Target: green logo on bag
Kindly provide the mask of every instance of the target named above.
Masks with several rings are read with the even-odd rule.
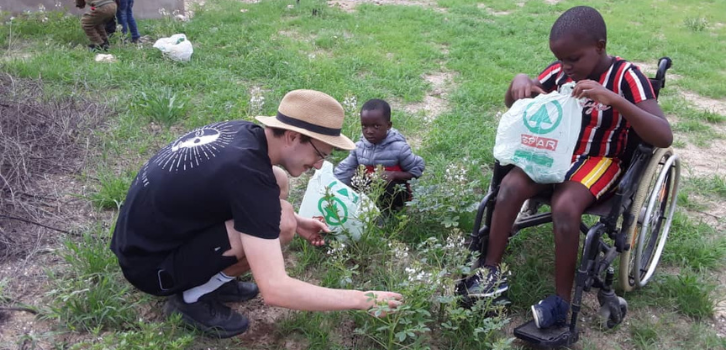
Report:
[[[550,101],[540,105],[538,100],[529,104],[525,109],[523,115],[523,120],[525,125],[532,133],[539,134],[546,134],[557,128],[563,117],[563,109],[558,101]],[[539,105],[539,109],[532,114],[530,108],[534,105]]]
[[[320,213],[322,213],[327,224],[333,226],[339,226],[345,223],[348,219],[348,209],[344,202],[333,194],[331,193],[321,198],[318,202],[318,209]],[[346,189],[342,189],[337,192],[347,197],[350,197]],[[334,181],[327,186],[329,192],[338,181]],[[354,203],[358,201],[358,196],[354,196]]]

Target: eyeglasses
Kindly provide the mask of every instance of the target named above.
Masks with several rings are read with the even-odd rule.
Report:
[[[321,152],[317,148],[313,143],[311,139],[309,142],[309,143],[314,149],[317,154],[319,158],[319,160],[329,160],[327,159],[331,156],[330,155],[326,155]]]

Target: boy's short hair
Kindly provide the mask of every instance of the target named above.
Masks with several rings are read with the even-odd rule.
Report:
[[[391,109],[389,104],[385,101],[381,99],[371,99],[364,103],[361,110],[361,114],[364,111],[378,110],[382,112],[384,117],[387,121],[391,121]]]
[[[605,21],[599,12],[594,8],[586,6],[578,6],[569,9],[562,14],[555,22],[552,27],[549,38],[550,42],[556,41],[568,35],[572,34],[592,39],[594,43],[600,40],[607,41],[607,33]]]

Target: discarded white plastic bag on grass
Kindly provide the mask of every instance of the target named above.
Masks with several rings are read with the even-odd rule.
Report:
[[[582,108],[578,100],[570,95],[575,83],[562,85],[559,92],[539,95],[535,98],[518,99],[502,117],[498,126],[493,154],[496,159],[503,165],[513,164],[520,168],[534,181],[538,183],[562,183],[570,166],[573,153],[577,143],[582,121]]]
[[[168,38],[159,38],[152,47],[159,49],[166,56],[175,61],[189,61],[193,52],[193,48],[191,43],[184,34],[175,34]]]
[[[379,211],[374,202],[364,194],[356,192],[351,188],[333,176],[333,165],[326,160],[320,170],[316,170],[309,182],[298,214],[303,217],[324,220],[334,235],[341,241],[351,240],[359,240],[364,230],[364,223],[369,216],[378,217]]]

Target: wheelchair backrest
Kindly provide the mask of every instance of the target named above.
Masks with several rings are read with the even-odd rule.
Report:
[[[660,90],[665,87],[667,70],[672,67],[672,60],[668,57],[663,57],[658,60],[658,69],[655,77],[649,79],[653,88],[656,99],[659,97]],[[635,150],[639,144],[644,143],[637,133],[631,130],[623,159],[626,163],[626,167],[629,163]]]

